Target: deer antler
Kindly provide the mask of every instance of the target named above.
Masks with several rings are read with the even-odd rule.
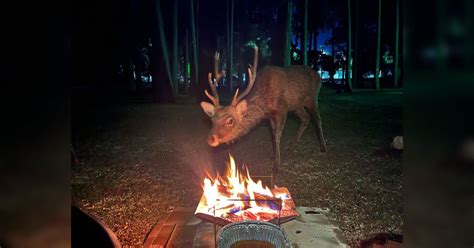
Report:
[[[258,55],[258,46],[254,46],[255,51],[254,58],[253,66],[250,67],[252,68],[248,68],[249,80],[248,86],[245,90],[240,96],[238,95],[239,91],[238,88],[236,91],[233,98],[232,103],[231,105],[235,106],[238,103],[248,95],[253,87],[256,77],[257,73]]]
[[[225,72],[219,72],[218,69],[220,56],[219,52],[216,51],[214,59],[214,71],[215,79],[213,82],[212,78],[212,74],[210,71],[208,74],[208,81],[213,95],[209,94],[207,90],[205,90],[205,93],[215,106],[219,106],[219,97],[218,93],[217,88],[216,89],[218,83],[221,79]]]

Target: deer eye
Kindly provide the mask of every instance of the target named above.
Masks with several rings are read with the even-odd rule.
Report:
[[[233,118],[229,118],[228,120],[227,118],[226,125],[231,126],[235,123],[234,122]]]

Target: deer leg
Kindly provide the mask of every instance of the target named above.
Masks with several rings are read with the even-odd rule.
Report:
[[[273,168],[273,172],[278,175],[280,164],[281,166],[280,147],[280,141],[283,129],[286,121],[287,114],[286,112],[282,114],[274,117],[272,121],[271,119],[273,130],[274,139],[275,159],[275,164]]]
[[[314,118],[315,122],[316,129],[320,144],[320,148],[321,152],[326,152],[327,150],[326,144],[323,133],[322,127],[322,123],[319,110],[317,103],[313,102],[307,107],[308,110]]]
[[[310,116],[304,108],[302,108],[297,110],[296,109],[295,113],[301,120],[301,124],[298,131],[296,136],[294,140],[290,146],[287,148],[290,149],[297,144],[298,144],[303,133],[307,127],[310,121]]]
[[[300,118],[301,122],[301,124],[299,128],[296,136],[294,140],[288,145],[287,150],[290,150],[296,146],[299,142],[301,137],[310,121],[311,118],[307,111],[303,108],[296,110],[295,109],[295,114]]]
[[[275,136],[274,133],[275,135],[276,121],[274,119],[270,119],[270,122],[272,130],[272,142],[273,154],[273,158],[272,158],[275,162],[276,158],[276,154],[277,152],[276,147],[275,143],[276,144]]]

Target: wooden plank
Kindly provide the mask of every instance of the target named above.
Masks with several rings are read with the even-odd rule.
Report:
[[[214,225],[208,223],[203,222],[197,226],[197,230],[193,243],[193,248],[212,248],[216,247],[215,242],[214,229]],[[218,232],[220,228],[218,226],[216,232]]]
[[[152,246],[153,242],[157,237],[159,233],[160,228],[161,230],[162,225],[161,223],[157,223],[145,238],[144,244],[144,248],[147,248]]]
[[[160,230],[158,234],[150,247],[153,248],[162,248],[166,247],[170,237],[175,229],[176,226],[174,225],[163,225]]]
[[[176,209],[172,211],[172,212],[168,217],[166,221],[166,224],[172,225],[171,224],[179,226],[184,225],[192,218],[194,217],[194,212],[186,209]]]
[[[157,237],[163,225],[166,221],[166,220],[169,216],[169,213],[168,215],[160,219],[155,226],[153,226],[150,232],[145,236],[144,243],[144,248],[152,247],[153,242]]]
[[[189,247],[193,247],[194,238],[196,234],[198,227],[197,225],[186,225],[182,226],[176,226],[176,227],[167,244],[167,247],[179,248],[181,247],[185,248]]]
[[[185,248],[192,247],[214,247],[214,237],[213,226],[210,224],[202,222],[194,216],[194,208],[176,208],[168,215],[160,220],[151,231],[145,240],[144,244],[144,248],[173,247],[181,247]],[[199,228],[199,226],[208,225],[211,227]],[[195,239],[198,242],[195,244]]]

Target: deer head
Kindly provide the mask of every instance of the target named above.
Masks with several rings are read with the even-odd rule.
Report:
[[[205,89],[205,93],[212,102],[212,104],[207,102],[201,102],[201,106],[203,110],[211,119],[213,123],[213,126],[208,137],[207,142],[210,146],[215,147],[223,143],[228,143],[232,142],[239,137],[240,132],[243,128],[243,120],[247,113],[247,102],[244,98],[249,94],[255,82],[258,57],[258,47],[255,45],[255,53],[253,66],[248,69],[249,78],[249,82],[247,87],[243,93],[239,95],[239,89],[236,90],[231,103],[229,106],[221,106],[219,102],[219,97],[216,86],[226,72],[218,72],[219,58],[219,53],[215,52],[214,69],[214,81],[212,78],[212,73],[208,73],[208,81],[213,95],[209,94]]]

